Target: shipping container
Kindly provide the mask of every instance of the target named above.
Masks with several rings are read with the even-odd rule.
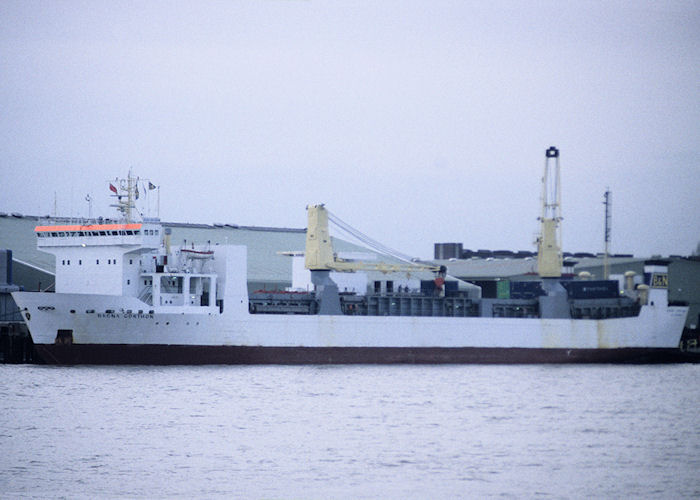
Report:
[[[619,289],[619,283],[615,280],[597,280],[593,281],[584,280],[580,281],[561,281],[562,286],[567,290],[568,297],[572,299],[610,298],[617,298],[620,296]]]
[[[501,280],[497,282],[497,299],[510,299],[510,280]]]
[[[543,295],[545,295],[541,281],[515,281],[511,282],[510,289],[511,298],[516,299],[533,299]]]

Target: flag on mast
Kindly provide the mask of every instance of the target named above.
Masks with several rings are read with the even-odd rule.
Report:
[[[149,181],[148,184],[148,188],[149,190],[153,190],[157,188],[156,187],[153,183]]]
[[[111,183],[109,184],[109,188],[113,193],[117,194],[118,192],[116,187]]]

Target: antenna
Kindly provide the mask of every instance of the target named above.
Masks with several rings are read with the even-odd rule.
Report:
[[[612,206],[612,194],[608,187],[604,193],[605,217],[605,226],[604,239],[605,243],[604,260],[604,279],[609,280],[609,253],[611,230]]]
[[[91,220],[92,218],[92,200],[93,202],[92,196],[88,193],[85,198],[85,199],[88,203],[88,220]]]

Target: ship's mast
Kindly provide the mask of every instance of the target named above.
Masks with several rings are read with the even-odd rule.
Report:
[[[611,229],[612,203],[612,194],[608,187],[604,195],[605,215],[605,230],[604,237],[605,241],[604,262],[604,279],[609,280],[609,257]]]
[[[137,183],[139,179],[132,176],[131,170],[130,169],[127,179],[115,179],[116,186],[110,182],[110,189],[114,194],[111,196],[118,198],[116,203],[109,206],[114,207],[122,214],[126,223],[132,222],[132,209],[135,209],[135,199],[138,198],[138,191]],[[120,190],[123,194],[120,194]]]
[[[541,233],[538,238],[538,272],[541,277],[550,278],[561,277],[562,260],[561,241],[561,229],[560,224],[561,216],[560,180],[559,150],[553,146],[546,150],[542,197],[542,210],[540,219],[541,225]]]
[[[134,183],[132,177],[131,171],[130,169],[127,179],[127,197],[126,214],[125,212],[127,224],[132,221],[131,214],[131,210],[133,206],[134,208],[133,201],[133,189]]]
[[[159,206],[159,186],[154,185],[148,178],[133,177],[131,170],[129,170],[128,178],[124,179],[115,178],[114,180],[108,182],[109,188],[112,193],[111,197],[116,199],[116,203],[109,205],[118,210],[126,223],[132,223],[134,218],[139,219],[139,215],[144,216],[136,207],[136,202],[140,197],[142,193],[146,198],[147,212],[147,216],[150,216],[150,206],[148,202],[148,193],[154,190],[157,190],[158,197],[157,201]]]

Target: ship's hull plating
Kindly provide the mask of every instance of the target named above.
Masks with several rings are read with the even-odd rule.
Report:
[[[691,357],[685,355],[676,348],[565,349],[547,348],[460,348],[324,347],[201,346],[183,345],[157,345],[87,344],[61,345],[36,345],[37,353],[46,363],[67,365],[88,364],[112,365],[116,364],[185,365],[220,364],[405,364],[531,364],[554,363],[666,363],[693,361]]]
[[[224,314],[175,314],[156,311],[139,312],[148,307],[134,297],[16,292],[13,296],[24,315],[38,353],[45,362],[61,364],[316,364],[338,363],[591,363],[634,362],[638,363],[683,361],[678,347],[688,307],[643,306],[638,317],[595,320],[491,318],[398,317],[275,315],[248,314],[246,301],[228,301]]]

